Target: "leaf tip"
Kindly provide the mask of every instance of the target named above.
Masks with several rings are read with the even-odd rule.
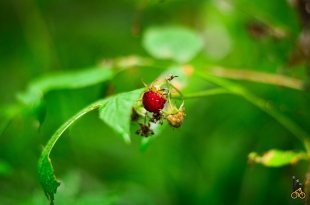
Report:
[[[42,156],[39,161],[38,165],[38,169],[39,179],[42,187],[45,194],[49,200],[51,205],[55,204],[54,203],[54,194],[56,194],[57,190],[57,189],[60,185],[60,182],[56,179],[51,161],[48,156]]]
[[[131,139],[129,135],[130,134],[124,133],[123,136],[123,138],[126,144],[130,144],[131,143]]]

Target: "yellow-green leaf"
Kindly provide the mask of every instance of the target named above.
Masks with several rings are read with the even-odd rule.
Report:
[[[284,151],[273,149],[272,149],[260,156],[260,155],[255,152],[250,153],[248,157],[249,157],[250,162],[253,162],[258,163],[264,165],[268,167],[278,167],[292,164],[296,164],[298,161],[303,160],[309,159],[309,158],[305,152]]]
[[[181,63],[189,62],[203,47],[203,43],[200,37],[193,31],[187,28],[175,26],[165,27],[154,27],[150,28],[144,33],[143,40],[143,46],[153,57],[161,59],[171,59]]]

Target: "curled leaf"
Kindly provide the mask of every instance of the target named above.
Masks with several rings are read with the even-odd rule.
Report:
[[[86,114],[91,111],[99,108],[102,104],[102,100],[94,103],[90,105],[83,109],[75,115],[73,116],[60,127],[52,136],[49,140],[47,144],[44,148],[38,163],[38,169],[39,179],[43,189],[46,195],[50,201],[50,204],[53,205],[54,198],[54,194],[55,194],[60,183],[56,178],[55,176],[53,167],[50,159],[49,156],[54,146],[59,139],[66,130],[75,122],[80,118]]]
[[[51,205],[53,205],[54,197],[54,195],[57,191],[57,189],[60,184],[60,183],[56,178],[54,174],[54,171],[50,160],[48,156],[46,155],[45,155],[41,157],[38,164],[39,170],[39,179],[42,186],[45,194],[49,200]]]

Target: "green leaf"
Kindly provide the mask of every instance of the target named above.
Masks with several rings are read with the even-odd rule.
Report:
[[[113,129],[117,132],[122,135],[123,139],[128,143],[130,142],[130,118],[132,110],[132,108],[136,103],[144,89],[140,89],[125,93],[124,93],[111,97],[107,99],[103,102],[103,106],[100,108],[99,115],[100,118]]]
[[[102,68],[96,68],[77,71],[62,73],[64,74],[59,74],[43,77],[34,81],[30,84],[25,92],[18,95],[18,99],[22,102],[27,105],[36,107],[40,105],[42,97],[48,92],[52,90],[63,89],[75,89],[84,87],[89,86],[103,82],[109,79],[114,75],[110,67],[104,67]]]
[[[171,59],[181,63],[184,63],[189,61],[201,50],[203,46],[203,42],[196,33],[186,28],[173,26],[175,27],[169,27],[154,27],[150,28],[144,33],[143,40],[143,46],[153,57],[161,59]]]
[[[53,204],[54,196],[56,192],[59,185],[59,181],[55,178],[53,167],[50,160],[49,156],[54,146],[63,133],[75,122],[80,118],[86,114],[91,111],[99,108],[102,104],[103,100],[100,100],[90,105],[83,109],[63,124],[52,136],[43,150],[40,158],[38,164],[38,169],[39,179],[45,193],[49,200],[51,205]]]
[[[40,160],[38,165],[39,167],[39,176],[40,182],[47,197],[50,200],[50,204],[52,205],[54,200],[54,195],[57,191],[58,186],[60,186],[60,183],[56,178],[54,174],[54,170],[51,163],[50,159],[47,157],[45,157]]]
[[[278,167],[292,164],[296,164],[298,161],[303,160],[309,159],[309,158],[305,152],[284,151],[274,149],[265,153],[261,156],[254,152],[250,153],[248,157],[250,161],[264,165],[268,167]]]
[[[46,195],[50,201],[50,204],[53,204],[55,194],[60,183],[55,177],[53,167],[50,160],[49,156],[54,146],[59,139],[66,130],[75,122],[83,116],[88,113],[99,108],[100,108],[100,118],[124,137],[125,140],[129,141],[129,129],[130,117],[132,108],[139,98],[143,90],[144,89],[139,89],[130,92],[124,93],[119,94],[106,99],[100,100],[86,107],[72,117],[61,126],[52,136],[43,150],[40,158],[38,163],[38,167],[39,179],[44,191]]]

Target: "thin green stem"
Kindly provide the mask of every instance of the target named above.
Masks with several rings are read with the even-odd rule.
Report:
[[[166,80],[169,85],[179,94],[180,98],[182,101],[181,106],[180,104],[179,109],[183,108],[184,104],[184,97],[181,91],[171,83],[167,80]]]
[[[217,66],[213,66],[215,67],[209,67],[207,70],[208,74],[219,77],[237,80],[241,80],[250,81],[254,82],[259,83],[274,85],[285,87],[297,90],[304,90],[304,84],[301,80],[297,78],[293,78],[283,75],[260,72],[259,72],[247,69],[236,69],[224,68]]]
[[[244,88],[236,84],[220,78],[215,76],[210,75],[200,72],[195,72],[195,75],[221,87],[225,89],[232,94],[238,95],[242,97],[252,104],[260,109],[275,119],[280,124],[293,134],[297,139],[301,141],[308,153],[310,153],[309,146],[308,147],[309,136],[306,131],[303,130],[300,126],[270,105],[268,102],[252,94]]]
[[[103,104],[104,100],[100,100],[90,105],[83,109],[72,117],[61,126],[52,136],[45,147],[44,148],[41,154],[41,156],[38,163],[38,169],[39,179],[44,191],[46,195],[50,201],[50,205],[53,205],[54,198],[54,194],[55,194],[60,183],[56,178],[54,174],[54,170],[51,162],[49,157],[50,153],[53,148],[55,144],[65,131],[76,121],[86,114],[96,109],[100,108]]]
[[[248,93],[247,95],[242,95],[246,100],[262,110],[268,114],[276,120],[283,126],[288,130],[302,142],[307,152],[310,153],[309,147],[307,142],[309,138],[308,134],[297,124],[289,118],[284,115],[273,107],[266,101],[262,99]]]
[[[102,103],[103,100],[99,100],[91,104],[80,111],[73,116],[60,127],[58,129],[53,135],[50,139],[42,152],[41,158],[42,157],[48,155],[48,157],[50,153],[55,144],[60,137],[73,123],[86,114],[92,111],[101,107]]]
[[[192,99],[204,97],[215,95],[222,94],[224,94],[231,93],[225,89],[221,88],[213,88],[211,89],[210,89],[202,91],[191,93],[183,95],[183,99]],[[178,99],[182,99],[182,97],[178,95],[175,95],[171,97]]]

